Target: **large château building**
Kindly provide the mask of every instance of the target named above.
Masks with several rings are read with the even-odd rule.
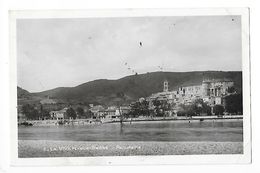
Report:
[[[234,86],[234,82],[232,80],[224,79],[213,79],[209,80],[203,80],[201,84],[201,85],[186,86],[182,86],[177,89],[178,90],[169,91],[169,84],[167,80],[164,81],[163,86],[163,92],[156,93],[151,95],[148,99],[148,100],[152,101],[156,99],[161,100],[166,100],[171,103],[172,102],[176,104],[176,105],[183,104],[185,105],[190,104],[197,99],[201,99],[209,105],[211,106],[218,105],[223,105],[223,98],[229,94],[230,94],[231,88],[235,87]]]

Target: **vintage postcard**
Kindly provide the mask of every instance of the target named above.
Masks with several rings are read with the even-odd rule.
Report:
[[[11,111],[11,165],[117,165],[142,164],[251,163],[250,90],[249,27],[249,8],[210,8],[208,9],[149,9],[97,10],[31,11],[10,11],[10,26],[11,92],[12,96]]]

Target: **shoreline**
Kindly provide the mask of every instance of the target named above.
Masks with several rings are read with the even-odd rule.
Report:
[[[18,157],[21,158],[46,157],[82,157],[105,156],[136,156],[141,155],[145,156],[154,155],[185,155],[220,154],[243,154],[243,142],[214,142],[210,141],[200,142],[149,142],[151,141],[143,142],[137,141],[103,142],[81,141],[64,141],[42,140],[18,140]]]
[[[222,121],[243,120],[243,116],[237,115],[233,116],[225,116],[221,117],[213,116],[198,116],[190,118],[184,117],[169,117],[161,118],[156,117],[152,118],[140,118],[126,119],[121,122],[125,123],[130,123],[144,122],[142,123],[149,122],[168,122],[166,121],[173,122],[190,122],[188,123],[194,122],[213,121]],[[64,124],[64,126],[77,125],[89,125],[100,124],[117,123],[121,123],[120,119],[108,120],[103,120],[103,122],[97,121],[96,122],[94,121],[91,123],[89,123],[89,119],[78,119],[70,122],[72,124]],[[30,123],[33,126],[60,126],[57,124],[57,120],[27,120],[26,122]],[[18,124],[20,127],[19,123]]]
[[[236,117],[228,118],[212,117],[213,118],[209,117],[204,118],[206,117],[200,118],[199,116],[198,118],[194,118],[190,119],[186,118],[179,118],[175,119],[177,118],[156,119],[138,119],[134,120],[130,121],[132,120],[127,120],[123,121],[123,123],[138,122],[155,122],[153,121],[161,122],[163,121],[164,122],[166,121],[187,122],[205,121],[211,120],[216,121],[223,120],[221,121],[236,120],[243,120],[243,117]],[[108,123],[120,123],[120,121],[113,121],[111,122],[105,122]]]

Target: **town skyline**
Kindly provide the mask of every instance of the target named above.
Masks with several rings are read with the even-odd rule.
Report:
[[[202,17],[149,17],[127,18],[102,18],[96,19],[92,18],[80,19],[21,19],[17,20],[17,60],[18,86],[19,86],[31,92],[37,92],[59,87],[63,86],[70,87],[76,86],[86,82],[101,79],[108,79],[113,80],[132,75],[136,73],[141,74],[158,71],[184,72],[191,71],[242,71],[241,46],[241,20],[239,16],[212,16]]]

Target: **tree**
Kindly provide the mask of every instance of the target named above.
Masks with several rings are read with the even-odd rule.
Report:
[[[144,99],[141,103],[140,101],[140,112],[142,115],[149,116],[150,115],[149,108],[149,102],[145,100]]]
[[[161,110],[162,105],[161,101],[157,99],[156,99],[152,101],[154,108],[155,117],[156,116],[162,116],[162,108]]]
[[[50,115],[48,110],[42,109],[41,112],[41,117],[42,119],[49,118],[50,118]]]
[[[243,103],[242,94],[234,94],[227,96],[224,98],[225,108],[226,112],[231,113],[237,113],[235,114],[242,113],[243,111]]]
[[[46,109],[46,107],[45,109],[41,103],[40,105],[39,118],[43,120],[47,118],[50,118],[50,114],[48,113],[51,111]]]
[[[133,116],[133,117],[137,117],[141,115],[141,103],[139,102],[135,102],[131,104],[130,105],[130,110],[129,114]]]
[[[153,101],[154,111],[156,116],[163,117],[161,116],[166,116],[166,112],[170,110],[171,108],[171,104],[167,102],[169,101],[165,100],[160,100],[156,99],[154,100]]]
[[[76,113],[73,108],[68,108],[66,111],[67,117],[69,118],[76,119],[76,115],[77,117]]]
[[[119,92],[116,94],[117,98],[113,100],[117,103],[117,107],[119,111],[121,126],[123,122],[123,120],[125,115],[122,114],[121,109],[122,104],[124,103],[126,99],[126,95],[122,92]]]
[[[230,93],[234,93],[236,91],[235,87],[231,86],[232,87],[228,87],[227,92]]]
[[[221,105],[215,105],[213,108],[213,110],[216,116],[217,115],[223,115],[224,111],[224,107]]]
[[[197,99],[193,102],[192,107],[193,108],[196,115],[207,114],[207,115],[211,115],[211,107],[206,104],[203,100],[204,99]]]
[[[81,107],[77,107],[76,112],[77,112],[77,116],[80,118],[81,118],[85,116],[84,113],[84,109]]]
[[[180,110],[177,112],[177,116],[186,116],[191,117],[189,116],[194,116],[196,115],[195,108],[194,104],[188,105],[181,104],[180,106]]]
[[[177,113],[178,116],[194,116],[204,114],[211,115],[211,107],[206,104],[202,99],[198,99],[196,100],[192,103],[189,105],[183,105],[185,104],[180,105],[180,109]]]
[[[92,118],[93,117],[93,113],[89,110],[87,110],[85,114],[86,116],[86,118]]]
[[[39,113],[37,109],[34,109],[36,108],[32,105],[28,104],[24,105],[22,107],[22,113],[25,114],[26,118],[30,120],[35,120],[39,118]]]

